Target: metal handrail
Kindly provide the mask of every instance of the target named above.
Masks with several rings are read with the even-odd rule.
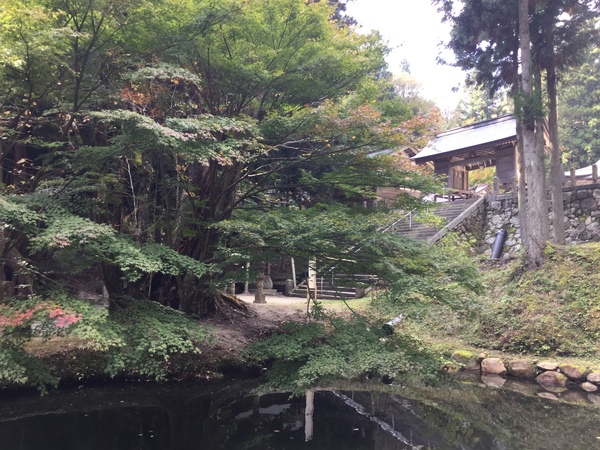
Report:
[[[410,211],[387,227],[381,231],[381,233],[385,233],[391,229],[396,225],[402,221],[404,221],[408,216],[409,224],[409,229],[412,229],[412,221],[413,213],[414,212]]]

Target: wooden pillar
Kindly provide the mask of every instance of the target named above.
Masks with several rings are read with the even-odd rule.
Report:
[[[243,294],[249,294],[249,276],[250,262],[246,262],[246,267],[245,265],[246,271],[246,275],[244,285],[244,290]]]
[[[576,184],[576,177],[575,170],[576,169],[572,168],[570,170],[570,180],[571,186],[575,186]]]
[[[293,257],[291,257],[291,268],[292,274],[293,288],[295,289],[297,285],[296,280],[296,274],[295,261]]]
[[[592,179],[594,184],[596,184],[598,180],[598,167],[595,163],[593,166],[592,164]]]

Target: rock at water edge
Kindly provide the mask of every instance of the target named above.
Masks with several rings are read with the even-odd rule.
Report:
[[[587,392],[594,392],[598,391],[598,386],[589,382],[583,382],[580,387]]]
[[[587,381],[591,383],[599,384],[600,382],[600,372],[592,372],[587,375]]]
[[[481,363],[481,370],[486,373],[500,375],[504,375],[508,372],[503,362],[498,358],[484,358]]]
[[[508,370],[508,374],[514,377],[524,379],[534,379],[537,374],[533,361],[526,359],[520,359],[507,362]]]
[[[569,379],[573,381],[582,381],[586,379],[586,369],[577,366],[572,364],[564,364],[560,366],[560,371]]]
[[[547,371],[537,376],[535,379],[537,383],[545,387],[557,387],[564,388],[566,387],[567,377],[560,373],[552,371]]]
[[[556,371],[559,367],[557,363],[551,362],[541,362],[537,364],[537,368],[538,368],[545,371]]]

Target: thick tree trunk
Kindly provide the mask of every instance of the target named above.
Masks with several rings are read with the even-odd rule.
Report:
[[[557,244],[565,244],[564,212],[562,188],[563,182],[563,169],[560,152],[558,129],[557,94],[556,85],[556,71],[554,54],[550,58],[546,68],[546,72],[548,103],[548,123],[550,138],[551,155],[550,162],[550,184],[552,208],[553,242]],[[551,40],[549,46],[553,51]]]
[[[527,189],[525,169],[525,161],[523,147],[523,128],[521,119],[517,119],[516,123],[517,135],[517,168],[518,190],[518,216],[520,229],[521,243],[523,248],[527,248],[527,244],[528,232],[527,227],[528,223],[527,218]]]
[[[227,219],[231,216],[232,208],[236,200],[237,188],[241,174],[242,164],[237,162],[226,166],[219,164],[215,159],[204,165],[198,162],[190,164],[185,175],[187,184],[178,201],[175,226],[172,232],[174,242],[180,252],[189,257],[209,264],[213,262],[222,236],[221,232],[213,224]],[[221,274],[208,274],[198,279],[190,275],[186,275],[161,279],[152,290],[156,292],[169,293],[162,301],[189,314],[203,315],[215,311],[221,299],[219,281]]]
[[[527,190],[525,168],[525,161],[523,147],[523,126],[521,117],[517,113],[516,118],[516,134],[517,138],[516,157],[517,194],[518,204],[518,215],[520,231],[520,236],[522,247],[527,248],[526,242],[528,237],[527,224]],[[517,40],[513,49],[513,59],[512,63],[514,79],[519,80],[519,45]],[[519,85],[515,82],[512,88],[513,99],[517,99],[519,95]],[[515,112],[518,106],[515,103]]]
[[[536,131],[533,84],[530,43],[528,0],[519,0],[519,27],[521,58],[521,85],[523,93],[523,145],[527,186],[527,226],[528,236],[526,242],[527,257],[530,267],[538,267],[543,263],[547,234],[548,213],[545,186],[545,172],[543,162],[543,149],[541,156],[536,141]]]

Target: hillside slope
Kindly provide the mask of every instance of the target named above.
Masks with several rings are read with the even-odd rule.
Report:
[[[521,353],[543,356],[547,355],[592,358],[600,357],[600,242],[574,246],[560,247],[550,246],[547,250],[547,260],[542,268],[532,271],[524,271],[517,260],[506,266],[502,263],[488,264],[483,269],[485,292],[459,305],[450,306],[433,302],[406,304],[404,312],[408,319],[404,327],[427,341],[456,347],[461,344],[479,349]]]

